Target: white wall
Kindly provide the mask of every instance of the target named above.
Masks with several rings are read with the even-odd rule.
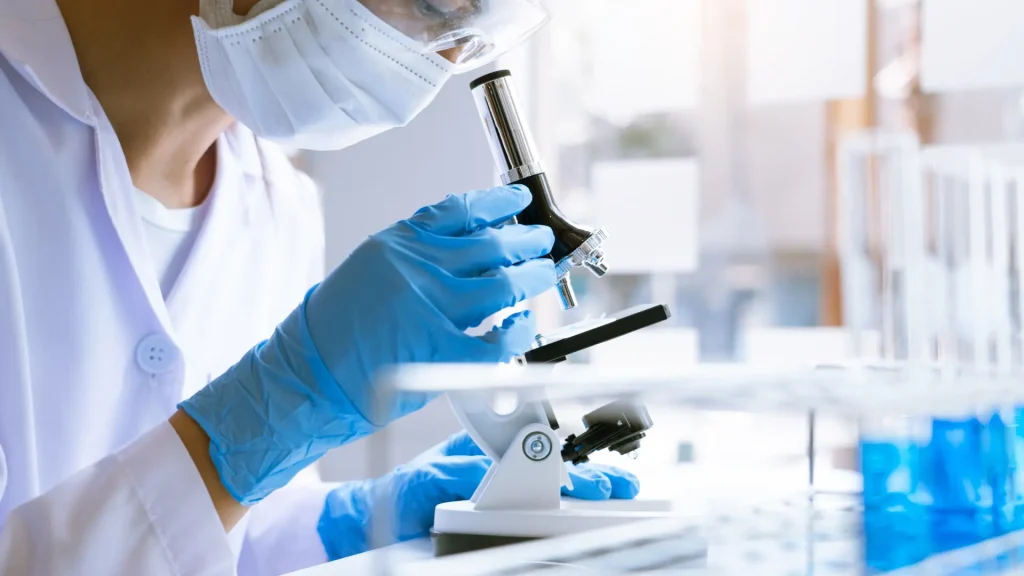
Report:
[[[769,250],[821,251],[826,241],[827,156],[825,103],[805,100],[809,92],[782,103],[778,94],[747,97],[751,89],[748,70],[767,63],[762,59],[751,61],[747,25],[748,0],[717,0],[703,3],[704,42],[702,47],[701,100],[698,115],[701,185],[701,249],[729,247],[739,252]],[[789,5],[791,9],[807,0],[773,0],[769,4]],[[832,91],[825,86],[818,86],[821,95]],[[774,57],[788,57],[789,47]],[[804,62],[792,62],[796,67],[815,65]],[[843,6],[857,3],[844,0]],[[762,71],[752,75],[763,78]]]
[[[442,199],[448,194],[493,186],[496,180],[494,167],[467,84],[480,74],[454,77],[433,103],[407,127],[390,131],[341,152],[308,153],[302,162],[308,171],[323,187],[327,228],[327,257],[329,266],[335,266],[368,235],[412,214],[416,209]]]
[[[749,198],[761,222],[766,241],[775,251],[818,252],[825,247],[827,236],[827,122],[825,105],[821,102],[770,106],[746,112],[747,176],[746,183],[749,187]]]
[[[1024,82],[1024,62],[1018,56],[1024,48],[1024,38],[1020,33],[1020,23],[1024,15],[1024,4],[1017,0],[925,0],[922,10],[922,42],[921,83],[925,93],[936,93],[997,88],[1019,88]]]
[[[324,192],[328,269],[337,265],[368,235],[412,214],[416,209],[442,199],[445,195],[491,186],[496,180],[495,171],[468,87],[470,81],[483,72],[453,78],[432,105],[407,127],[384,134],[341,152],[307,154],[302,160],[303,167],[320,183]],[[389,456],[367,439],[353,443],[327,456],[321,463],[321,471],[326,480],[344,480],[378,475],[456,432],[459,426],[446,401],[442,400],[390,427],[390,439],[401,438],[401,445]],[[373,277],[358,280],[372,283]]]

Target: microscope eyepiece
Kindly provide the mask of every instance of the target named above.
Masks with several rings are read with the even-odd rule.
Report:
[[[486,132],[490,148],[498,169],[501,182],[506,185],[516,183],[527,178],[544,172],[531,133],[520,113],[520,107],[511,79],[511,73],[507,70],[500,70],[480,77],[470,83],[471,91]]]
[[[597,276],[603,276],[609,268],[604,264],[603,244],[607,238],[607,232],[578,225],[566,217],[557,206],[529,129],[520,113],[520,108],[509,70],[500,70],[480,77],[469,83],[501,181],[504,185],[521,184],[530,189],[533,196],[532,204],[517,217],[518,223],[530,225],[546,225],[552,229],[556,240],[550,256],[555,261],[559,282],[558,288],[563,308],[567,310],[576,306],[576,299],[569,277],[570,270],[577,267],[585,267]]]
[[[474,90],[480,85],[502,78],[511,77],[511,72],[508,70],[498,70],[484,75],[470,82],[469,86],[470,90]]]

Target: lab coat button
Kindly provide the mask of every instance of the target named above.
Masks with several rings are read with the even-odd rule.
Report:
[[[152,375],[162,374],[170,370],[177,359],[178,351],[172,342],[165,335],[156,333],[146,336],[139,343],[136,349],[136,360],[139,367],[144,371]]]

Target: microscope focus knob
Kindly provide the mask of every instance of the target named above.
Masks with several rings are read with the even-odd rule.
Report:
[[[567,437],[561,453],[564,461],[571,462],[575,465],[588,462],[590,454],[605,449],[624,455],[635,454],[640,446],[640,441],[646,437],[646,431],[653,427],[653,422],[645,406],[620,400],[601,407],[584,416],[583,421],[586,431],[578,436],[574,435]]]

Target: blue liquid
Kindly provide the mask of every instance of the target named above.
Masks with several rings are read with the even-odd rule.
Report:
[[[993,494],[987,472],[986,428],[977,418],[962,420],[935,420],[932,425],[932,439],[927,451],[927,462],[924,469],[925,481],[933,497],[933,508],[930,515],[933,534],[933,553],[939,553],[974,544],[996,535],[992,512],[994,507]]]
[[[862,470],[864,477],[864,537],[866,566],[873,571],[885,572],[916,563],[928,557],[931,552],[931,537],[927,516],[929,503],[927,494],[921,492],[920,473],[922,448],[910,442],[876,442],[862,441],[860,446]]]
[[[1012,423],[1006,423],[998,413],[987,419],[935,420],[931,423],[931,438],[923,443],[909,438],[861,441],[861,455],[864,478],[864,525],[865,563],[871,572],[886,572],[911,565],[934,555],[974,544],[1024,528],[1023,478],[1017,472],[1017,464],[1024,455],[1024,427],[1016,425],[1024,418],[1024,410],[1018,410]],[[1006,558],[999,558],[998,564],[1006,562]]]
[[[987,480],[992,492],[992,527],[994,536],[1000,536],[1024,528],[1024,508],[1018,509],[1021,505],[1019,499],[1020,489],[1018,485],[1017,462],[1018,440],[1018,429],[1017,425],[1021,412],[1017,411],[1012,422],[1006,423],[999,414],[995,414],[986,427],[983,442]]]

